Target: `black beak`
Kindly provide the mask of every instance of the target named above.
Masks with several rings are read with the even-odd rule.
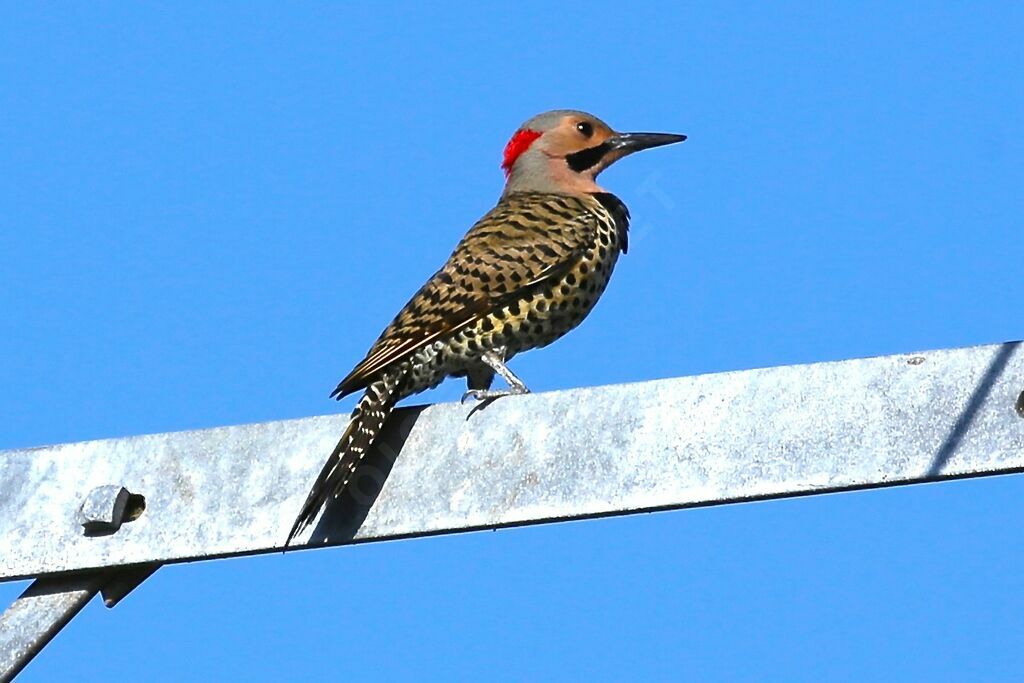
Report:
[[[615,161],[634,152],[650,148],[681,142],[687,139],[686,135],[655,133],[625,133],[614,135],[598,145],[575,152],[566,156],[566,162],[573,171],[580,172],[595,168],[595,174]]]
[[[625,154],[651,148],[685,141],[688,136],[677,134],[653,133],[622,133],[609,138],[607,142],[613,150],[621,150]]]

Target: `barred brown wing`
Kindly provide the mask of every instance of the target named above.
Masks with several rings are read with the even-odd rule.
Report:
[[[528,297],[536,287],[560,278],[577,263],[596,238],[599,219],[582,199],[573,196],[537,193],[514,193],[505,197],[467,233],[442,268],[415,294],[373,345],[367,355],[337,387],[331,396],[339,398],[367,386],[382,370],[401,362],[425,346],[445,338],[515,300]]]

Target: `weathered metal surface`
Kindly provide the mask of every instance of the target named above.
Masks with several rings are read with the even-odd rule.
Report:
[[[448,404],[399,411],[386,430],[383,444],[360,472],[365,491],[385,482],[374,505],[372,493],[334,506],[296,546],[385,539],[576,518],[1024,470],[1024,421],[1014,408],[1024,387],[1024,355],[1018,342],[999,345],[800,366],[782,367],[504,398],[468,417],[473,407]],[[0,452],[0,578],[9,579],[124,564],[161,563],[279,550],[307,491],[347,420],[339,415]],[[145,497],[145,512],[108,535],[84,536],[76,514],[91,489],[113,482]]]
[[[31,660],[92,598],[98,591],[104,580],[105,572],[95,572],[87,574],[36,580],[0,617],[0,683],[11,681]]]

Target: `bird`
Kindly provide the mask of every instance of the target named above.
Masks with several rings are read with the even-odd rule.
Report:
[[[445,263],[409,300],[356,366],[329,395],[336,400],[363,389],[347,427],[315,481],[287,537],[286,547],[312,522],[329,500],[343,494],[396,404],[404,398],[433,387],[450,377],[466,377],[468,388],[462,399],[484,401],[530,392],[526,386],[506,365],[516,354],[550,344],[580,324],[604,291],[620,254],[628,250],[629,211],[620,199],[597,184],[597,176],[617,160],[638,151],[684,141],[686,135],[662,133],[619,133],[591,113],[573,110],[553,110],[534,116],[520,126],[505,145],[501,165],[507,179],[497,205],[470,228]],[[502,377],[507,388],[491,389],[496,374]]]

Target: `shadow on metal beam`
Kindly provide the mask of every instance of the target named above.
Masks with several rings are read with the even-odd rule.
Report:
[[[385,424],[380,436],[367,456],[355,473],[352,484],[341,495],[330,500],[309,539],[309,544],[324,543],[335,544],[352,540],[365,520],[370,510],[380,493],[410,433],[426,406],[416,406],[396,410]]]
[[[1020,340],[1001,344],[974,391],[967,405],[954,424],[937,453],[927,473],[927,477],[938,477],[944,468],[959,447],[964,437],[995,384],[1006,368],[1012,356],[1022,343]]]

